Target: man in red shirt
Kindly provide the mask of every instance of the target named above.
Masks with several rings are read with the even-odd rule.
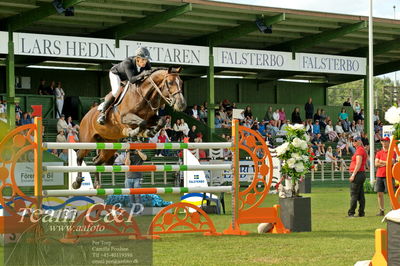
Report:
[[[387,188],[386,179],[386,166],[388,151],[390,143],[390,137],[386,137],[381,139],[382,146],[382,150],[381,150],[376,154],[375,161],[375,166],[377,167],[376,178],[375,190],[377,193],[378,198],[378,202],[380,210],[377,216],[384,216],[384,193]],[[392,158],[395,159],[395,156]]]
[[[365,167],[367,158],[367,154],[363,146],[362,142],[361,137],[354,137],[352,141],[353,145],[356,149],[356,151],[352,157],[352,158],[349,170],[351,174],[349,179],[350,183],[350,196],[351,194],[350,208],[348,211],[348,217],[354,217],[355,212],[357,205],[357,200],[359,203],[359,208],[358,212],[360,217],[365,217],[365,200],[363,184],[364,184],[366,178],[365,171]]]

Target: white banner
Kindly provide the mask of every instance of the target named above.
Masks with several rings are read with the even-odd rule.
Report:
[[[389,137],[389,138],[393,135],[394,129],[393,125],[384,125],[382,129],[383,133],[382,131],[382,136],[385,137]]]
[[[34,174],[33,163],[23,162],[17,162],[14,173],[15,180],[17,185],[22,187],[27,186],[34,186]],[[64,173],[47,173],[43,175],[43,186],[47,186],[64,185]],[[61,166],[64,164],[61,162],[43,162],[43,166]]]
[[[343,74],[362,75],[366,74],[366,58],[315,54],[297,53],[295,59],[292,58],[292,53],[288,52],[237,49],[225,48],[214,48],[215,64],[216,67],[229,67],[253,69],[268,69],[273,70],[296,71],[331,73]]]
[[[133,55],[136,49],[143,46],[149,49],[152,62],[166,64],[204,66],[208,66],[209,58],[209,48],[200,46],[171,44],[121,40],[119,49],[115,47],[115,40],[111,39],[89,38],[84,37],[53,35],[22,33],[14,33],[14,47],[16,55],[24,55],[54,57],[74,58],[119,61]],[[296,53],[296,57],[293,61],[291,52],[284,52],[223,48],[214,48],[215,64],[216,67],[233,67],[235,68],[316,72],[359,75],[366,75],[366,58],[316,54]],[[0,32],[0,53],[7,54],[8,50],[7,42],[8,38],[8,32]]]
[[[141,47],[145,47],[149,49],[152,62],[168,64],[189,65],[208,66],[209,47],[205,47],[185,45],[169,44],[121,40],[119,48],[115,48],[115,40],[111,39],[88,38],[71,36],[52,35],[21,33],[14,33],[15,55],[24,55],[54,57],[81,58],[120,61],[129,56],[133,56],[137,48]],[[7,53],[7,48],[8,32],[0,32],[0,53]]]

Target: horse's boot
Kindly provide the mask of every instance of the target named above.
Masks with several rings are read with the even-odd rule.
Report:
[[[100,125],[104,125],[106,121],[106,112],[107,110],[115,100],[115,97],[111,95],[107,97],[106,97],[104,102],[103,102],[101,107],[99,110],[100,112],[97,121]]]

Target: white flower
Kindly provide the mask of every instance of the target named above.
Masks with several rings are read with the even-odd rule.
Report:
[[[385,114],[385,120],[392,124],[395,124],[400,122],[400,108],[394,107],[393,105]]]
[[[285,153],[289,148],[289,144],[290,143],[286,142],[276,148],[275,150],[277,154],[277,156],[279,156]]]
[[[309,157],[306,155],[302,155],[302,158],[304,162],[305,162],[309,161]]]
[[[310,136],[307,134],[305,134],[306,141],[309,142],[310,140]]]
[[[301,149],[303,150],[307,150],[308,149],[308,145],[306,141],[303,141],[301,144]]]
[[[304,164],[301,162],[299,162],[295,164],[295,168],[296,172],[300,172],[299,173],[304,171]]]
[[[302,140],[296,137],[296,138],[293,139],[292,143],[294,147],[299,148],[301,147]]]
[[[300,155],[301,154],[296,153],[292,153],[291,158],[295,159],[297,161],[302,159]]]
[[[291,158],[286,161],[288,165],[288,167],[292,169],[296,167],[295,166],[296,160],[293,158]]]
[[[303,124],[299,124],[289,125],[291,124],[287,125],[292,129],[296,130],[300,129],[304,129],[304,125]]]

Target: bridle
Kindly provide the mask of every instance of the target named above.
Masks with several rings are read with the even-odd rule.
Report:
[[[171,75],[175,75],[177,74],[172,74],[166,73],[168,74],[165,74],[162,82],[160,87],[155,83],[151,76],[147,78],[150,82],[152,86],[149,90],[148,94],[149,93],[150,93],[153,87],[158,94],[159,95],[158,100],[157,107],[153,106],[150,100],[146,99],[140,91],[138,86],[136,86],[136,89],[139,95],[149,104],[150,108],[154,111],[158,110],[160,107],[161,102],[161,98],[171,107],[175,104],[176,100],[174,96],[182,92],[182,89],[178,86],[179,89],[173,93],[170,93],[170,86],[168,85],[167,78]],[[162,92],[166,87],[168,94],[167,98],[164,96]]]

